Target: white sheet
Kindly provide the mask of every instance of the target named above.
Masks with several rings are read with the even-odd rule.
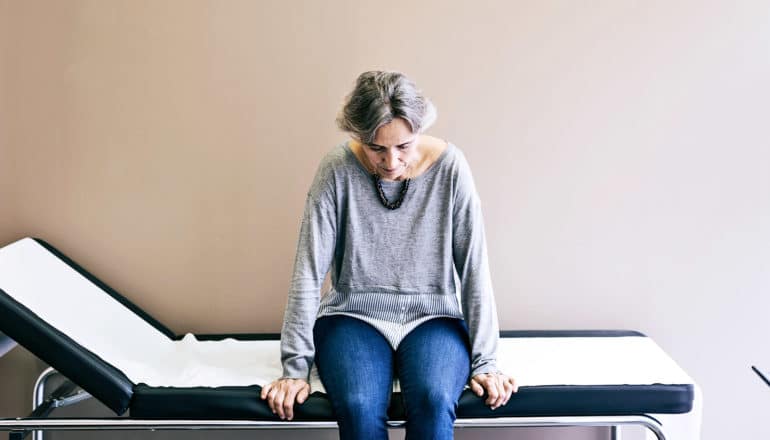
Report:
[[[133,383],[145,383],[152,386],[218,386],[263,385],[281,375],[279,341],[198,341],[189,333],[182,341],[172,341],[30,238],[26,238],[0,249],[0,288],[59,330],[124,373]],[[567,338],[519,338],[501,339],[498,358],[501,369],[515,377],[520,385],[552,385],[693,384],[692,379],[659,347],[648,337]],[[324,391],[314,369],[311,379],[311,388],[315,391]]]

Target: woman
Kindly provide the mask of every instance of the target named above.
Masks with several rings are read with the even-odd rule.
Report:
[[[294,403],[303,403],[310,392],[308,378],[313,361],[331,401],[343,439],[387,439],[386,419],[394,374],[399,378],[406,414],[406,438],[452,438],[456,404],[466,382],[493,410],[505,404],[517,387],[513,379],[497,371],[495,356],[499,330],[488,266],[481,208],[468,165],[458,147],[422,133],[436,120],[435,108],[402,73],[373,71],[360,74],[336,121],[353,139],[336,147],[322,160],[307,197],[281,338],[282,377],[263,388],[261,396],[281,419],[292,420]],[[332,289],[319,301],[321,284],[330,268]],[[456,294],[454,269],[460,280],[461,301]]]

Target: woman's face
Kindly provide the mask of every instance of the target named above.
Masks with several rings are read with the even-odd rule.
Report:
[[[417,143],[418,135],[413,133],[408,123],[403,118],[395,118],[394,120],[380,127],[377,131],[374,141],[369,144],[365,144],[363,150],[369,163],[373,166],[375,171],[382,178],[388,180],[399,180],[407,177],[409,165],[416,165],[420,155],[417,149]]]

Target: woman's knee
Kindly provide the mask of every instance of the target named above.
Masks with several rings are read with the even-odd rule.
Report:
[[[403,394],[406,409],[409,414],[419,414],[424,417],[432,415],[450,415],[454,418],[459,397],[455,390],[451,390],[445,387],[440,387],[424,386]]]
[[[370,397],[360,393],[356,393],[332,401],[339,428],[340,439],[357,439],[380,440],[387,439],[387,402],[383,405]]]
[[[372,394],[358,393],[352,393],[341,398],[335,399],[334,408],[335,412],[339,418],[346,418],[356,420],[362,420],[366,419],[371,420],[386,420],[387,414],[388,402],[375,398]]]

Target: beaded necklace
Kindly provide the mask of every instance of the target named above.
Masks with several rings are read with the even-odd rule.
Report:
[[[382,179],[376,171],[369,171],[374,183],[379,198],[383,206],[391,210],[399,209],[408,191],[411,180],[411,177],[404,180],[399,191],[399,197],[392,202],[389,201],[382,187]],[[360,161],[368,171],[370,163],[364,158]]]
[[[383,190],[380,176],[376,172],[372,174],[372,176],[381,202],[387,209],[394,210],[400,207],[408,191],[411,178],[405,179],[401,186],[399,193],[399,197],[392,202],[389,201]]]

